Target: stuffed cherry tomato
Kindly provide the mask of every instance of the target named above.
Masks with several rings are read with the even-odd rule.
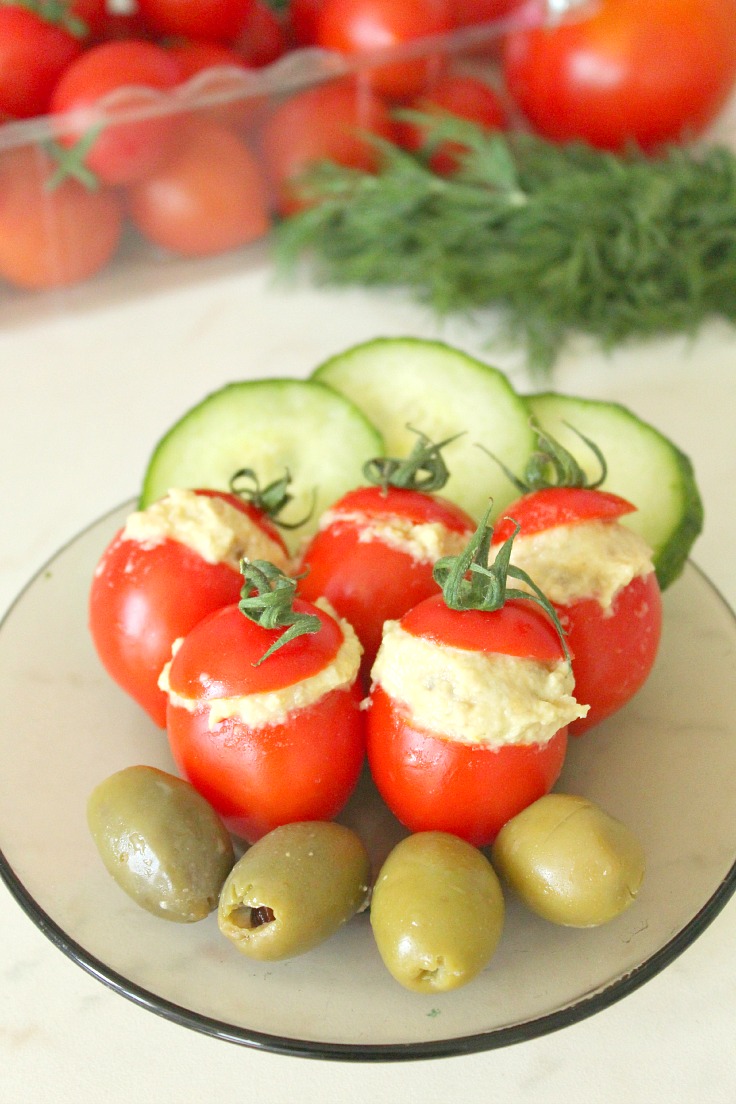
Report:
[[[564,485],[564,481],[554,486],[539,485],[506,508],[505,519],[496,526],[494,541],[504,540],[515,523],[521,528],[513,546],[512,562],[530,574],[555,607],[570,649],[577,698],[591,707],[587,715],[570,725],[570,732],[578,736],[621,708],[643,686],[655,662],[661,634],[662,607],[660,590],[652,561],[652,550],[640,536],[619,521],[636,509],[629,501],[600,489],[600,479],[595,486]],[[559,444],[542,435],[544,446],[561,453]],[[580,469],[569,477],[569,482],[584,480]]]
[[[506,590],[504,553],[487,569],[490,535],[485,518],[464,554],[439,562],[434,572],[444,581],[443,592],[420,603],[397,621],[387,624],[375,666],[367,716],[367,752],[373,779],[386,804],[410,831],[438,830],[450,832],[479,847],[491,843],[505,822],[552,788],[565,760],[568,725],[586,712],[573,695],[574,681],[559,628],[545,611],[550,608],[540,594],[541,610],[517,589]]]
[[[461,508],[423,488],[443,486],[448,474],[438,446],[422,437],[407,461],[375,460],[363,469],[369,479],[375,477],[381,485],[361,487],[347,493],[322,517],[319,530],[303,554],[301,568],[305,573],[300,582],[300,594],[311,601],[322,594],[340,614],[351,622],[364,648],[363,674],[367,677],[380,643],[384,621],[397,618],[423,599],[439,591],[433,576],[433,564],[443,556],[462,550],[475,528],[475,522]]]
[[[89,601],[89,625],[98,656],[113,679],[148,712],[157,725],[165,728],[167,699],[157,682],[163,668],[171,656],[172,644],[212,611],[237,601],[242,587],[240,560],[243,556],[272,558],[285,566],[290,562],[285,543],[262,507],[231,494],[201,490],[174,490],[145,510],[133,513],[106,549],[94,574]]]
[[[161,679],[169,694],[167,725],[172,754],[181,772],[218,812],[233,833],[252,842],[279,825],[299,821],[332,819],[347,801],[357,781],[364,758],[364,725],[357,680],[362,649],[351,627],[322,608],[294,597],[295,582],[270,564],[256,561],[242,566],[246,578],[242,601],[209,615],[183,639]],[[272,611],[281,600],[286,602],[285,613]]]

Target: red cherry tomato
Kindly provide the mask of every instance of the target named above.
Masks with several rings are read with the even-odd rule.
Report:
[[[399,618],[413,606],[439,590],[432,573],[436,556],[429,551],[421,555],[410,550],[408,544],[412,531],[421,526],[438,527],[440,532],[461,538],[456,542],[462,548],[475,530],[475,522],[461,509],[447,500],[417,491],[393,488],[363,487],[350,492],[331,507],[329,524],[317,532],[303,554],[300,570],[306,572],[299,585],[300,593],[311,601],[322,594],[354,628],[364,648],[362,671],[366,681],[378,650],[385,620]],[[407,539],[403,541],[388,536],[387,530],[398,525],[406,531]]]
[[[83,24],[84,28],[83,36],[85,40],[98,40],[107,25],[108,15],[106,0],[72,0],[69,4],[69,14]]]
[[[204,118],[233,128],[238,132],[244,131],[252,124],[262,105],[263,98],[247,94],[247,78],[241,78],[240,74],[252,73],[254,66],[232,47],[215,43],[200,41],[188,41],[169,45],[168,50],[176,58],[182,73],[182,81],[190,82],[194,79],[192,90],[192,109],[200,119]],[[235,97],[206,107],[199,106],[209,96],[222,94]]]
[[[192,548],[178,540],[167,538],[155,544],[125,538],[121,529],[104,552],[94,576],[89,599],[89,626],[99,658],[114,681],[147,711],[157,725],[165,728],[167,698],[158,685],[159,675],[171,656],[172,644],[212,611],[238,601],[243,583],[241,573],[225,562],[210,562]],[[215,494],[243,513],[286,553],[281,537],[270,522],[246,503],[230,495],[203,491],[199,494]]]
[[[36,13],[21,6],[2,4],[0,8],[0,113],[12,118],[27,118],[45,114],[48,110],[53,90],[64,71],[82,51],[82,42],[62,27],[49,23]]]
[[[182,256],[203,256],[216,254],[242,246],[264,236],[270,228],[266,189],[258,162],[244,143],[226,127],[201,119],[192,119],[182,133],[178,150],[152,174],[128,188],[128,211],[138,230],[149,240],[162,247]]]
[[[521,6],[523,0],[451,0],[451,9],[454,22],[457,27],[471,26],[486,23],[490,23],[503,18]]]
[[[118,123],[109,121],[116,114],[145,108],[181,81],[182,75],[176,59],[164,48],[146,41],[125,40],[102,43],[87,50],[66,69],[52,95],[51,110],[56,115],[70,114],[59,122],[59,141],[66,146],[73,146],[85,138],[92,141],[84,159],[88,168],[107,184],[127,184],[144,177],[166,158],[181,123],[181,116],[171,113]],[[109,103],[109,117],[102,117],[100,102]],[[100,126],[102,131],[95,137],[94,128]]]
[[[409,104],[412,109],[439,116],[448,115],[468,120],[488,130],[503,129],[506,124],[506,111],[498,93],[484,81],[474,77],[457,74],[448,74],[429,90]],[[438,146],[430,157],[430,166],[437,174],[449,174],[457,170],[464,148],[461,143],[445,141]],[[426,128],[409,122],[400,122],[398,129],[398,140],[401,145],[413,151],[422,147],[427,139]]]
[[[572,657],[576,699],[591,706],[587,716],[570,723],[570,734],[580,735],[625,705],[644,684],[655,662],[661,634],[662,616],[661,595],[654,570],[642,575],[637,575],[616,593],[610,608],[604,608],[594,594],[563,604],[549,595],[561,621]],[[495,529],[493,539],[496,544],[508,537],[513,528],[512,519],[522,527],[514,545],[518,556],[523,536],[542,532],[560,526],[583,526],[592,520],[612,524],[636,508],[619,496],[588,488],[553,487],[527,494],[504,510],[505,517]],[[558,571],[563,552],[556,548],[553,554]]]
[[[555,141],[584,140],[597,147],[618,150],[633,142],[646,150],[700,133],[721,109],[736,79],[736,6],[732,0],[651,0],[643,5],[636,0],[601,0],[587,16],[573,17],[554,26],[511,32],[506,40],[503,69],[508,90],[537,132]]]
[[[285,25],[263,0],[253,0],[253,4],[233,43],[233,48],[253,67],[263,67],[276,61],[286,53],[289,44]]]
[[[198,39],[226,43],[234,41],[251,11],[253,0],[138,0],[138,9],[150,31],[158,37],[177,37]]]
[[[372,688],[367,716],[367,752],[372,776],[381,795],[396,817],[411,831],[438,830],[450,832],[479,847],[489,844],[507,820],[550,790],[561,771],[567,748],[567,727],[563,727],[546,742],[528,744],[470,745],[418,726],[405,702],[390,696],[379,683]],[[404,631],[438,645],[471,652],[499,653],[549,664],[563,658],[562,646],[551,622],[531,604],[512,599],[496,612],[449,610],[441,595],[423,601],[400,620]]]
[[[317,43],[324,48],[348,55],[357,55],[403,46],[429,36],[437,36],[450,32],[454,25],[447,0],[355,0],[325,0],[318,18]],[[444,68],[446,56],[442,49],[427,50],[420,56],[385,63],[370,70],[369,81],[374,90],[393,99],[404,99],[417,94],[429,86]]]
[[[279,825],[295,821],[332,819],[346,803],[358,779],[364,758],[364,725],[355,682],[325,692],[310,704],[294,705],[304,680],[317,676],[335,659],[343,640],[342,628],[330,615],[297,599],[295,610],[317,614],[321,623],[319,631],[293,638],[256,667],[257,661],[283,630],[266,630],[250,621],[233,605],[206,618],[186,637],[171,664],[169,682],[172,695],[186,699],[191,708],[183,707],[173,696],[168,708],[167,727],[172,754],[180,771],[221,815],[232,832],[252,842]],[[248,724],[235,714],[210,722],[210,704],[213,699],[241,698],[263,693],[284,694],[291,705],[271,722]]]
[[[91,277],[105,267],[115,254],[121,237],[123,218],[120,200],[110,188],[90,190],[73,178],[52,186],[52,179],[56,166],[39,148],[24,146],[0,154],[0,276],[20,288],[35,290],[73,285]]]
[[[310,205],[310,199],[300,188],[298,178],[320,160],[329,159],[339,164],[369,172],[377,170],[380,155],[364,135],[374,134],[391,141],[394,135],[394,126],[389,109],[382,99],[350,80],[341,80],[300,92],[278,105],[265,122],[261,138],[261,147],[264,164],[276,196],[277,207],[281,214],[291,214]]]
[[[287,11],[288,17],[288,22],[294,42],[297,47],[317,45],[317,40],[319,16],[326,0],[290,0]]]

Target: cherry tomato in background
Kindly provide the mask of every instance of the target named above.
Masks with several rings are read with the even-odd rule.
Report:
[[[373,779],[387,806],[410,831],[438,830],[450,832],[477,846],[489,845],[505,822],[552,788],[562,768],[567,748],[567,724],[543,740],[524,742],[518,740],[498,745],[486,742],[467,743],[447,734],[439,706],[431,706],[432,726],[417,721],[410,693],[401,686],[402,674],[411,678],[412,652],[408,651],[405,667],[397,667],[399,687],[386,688],[380,670],[371,692],[367,718],[367,755]],[[453,694],[466,726],[464,676],[454,679],[451,670],[463,671],[466,656],[506,655],[518,661],[519,677],[526,683],[525,666],[546,667],[563,662],[564,652],[557,632],[544,613],[519,600],[511,600],[496,611],[448,609],[441,594],[421,602],[398,622],[407,638],[426,643],[431,651],[414,656],[433,695],[439,697],[443,681],[453,677]],[[485,682],[491,677],[484,671]]]
[[[329,159],[339,164],[369,172],[375,171],[379,164],[379,153],[364,135],[373,134],[391,141],[395,133],[394,124],[388,107],[382,99],[354,80],[342,79],[299,92],[276,106],[264,123],[261,135],[260,146],[263,162],[275,196],[276,206],[281,214],[291,214],[311,205],[307,194],[300,191],[298,177],[320,160]]]
[[[227,128],[205,120],[192,118],[182,129],[178,148],[158,169],[127,189],[127,208],[132,221],[143,236],[157,245],[179,255],[191,257],[213,255],[245,245],[264,236],[270,229],[267,191],[259,163],[242,140]]]
[[[295,47],[312,46],[317,45],[319,15],[326,0],[290,0],[288,7],[288,23]]]
[[[503,129],[507,124],[507,114],[500,95],[486,82],[475,77],[461,74],[446,74],[430,89],[406,105],[412,109],[439,116],[447,115],[469,120],[487,130]],[[463,151],[462,143],[444,141],[439,144],[429,158],[429,163],[434,172],[441,174],[450,174],[457,170]],[[427,141],[427,129],[421,125],[401,120],[397,126],[397,139],[402,146],[411,151],[419,150]]]
[[[32,11],[20,6],[1,4],[0,9],[0,112],[10,118],[28,118],[45,114],[49,107],[53,90],[64,71],[82,51],[82,41],[62,26],[53,24]]]
[[[633,142],[645,150],[700,134],[722,107],[736,80],[736,4],[731,0],[651,0],[643,5],[636,0],[601,0],[589,16],[575,16],[552,27],[513,31],[504,44],[503,72],[507,89],[533,127],[542,135],[554,141],[584,140],[597,147],[619,151]]]
[[[503,18],[522,6],[523,0],[450,0],[450,9],[455,27],[473,26],[485,23],[490,23]]]
[[[107,0],[70,0],[69,7],[69,13],[72,18],[80,21],[84,28],[82,36],[85,41],[92,40],[98,40],[103,33],[108,21],[108,15]]]
[[[158,727],[165,727],[167,699],[157,682],[164,666],[171,658],[172,644],[213,611],[238,601],[243,581],[236,561],[206,559],[200,550],[173,536],[141,539],[134,532],[127,536],[125,527],[117,533],[101,557],[93,579],[89,599],[89,627],[98,656],[111,678],[149,714]],[[224,513],[223,526],[230,527],[236,549],[265,538],[272,555],[286,564],[289,558],[279,533],[262,513],[237,497],[221,492],[199,491],[200,496],[219,499],[241,518],[245,540],[228,510]]]
[[[264,0],[253,0],[252,6],[233,43],[234,49],[250,64],[255,67],[262,67],[273,63],[286,53],[289,43],[285,24],[268,5]]]
[[[58,141],[67,148],[89,142],[84,158],[85,165],[106,184],[127,184],[144,177],[166,158],[181,124],[181,117],[173,113],[117,123],[110,121],[116,113],[146,108],[158,95],[174,88],[183,79],[180,67],[174,56],[161,46],[142,40],[126,40],[96,45],[87,50],[68,66],[55,88],[51,101],[51,111],[58,116],[70,114],[59,123]],[[100,100],[105,104],[109,99],[108,116],[102,119],[100,113]]]
[[[168,50],[176,59],[181,69],[183,82],[190,82],[195,78],[192,94],[192,105],[198,119],[207,119],[233,128],[238,132],[247,131],[257,118],[263,106],[264,97],[247,94],[248,82],[241,74],[253,73],[254,67],[233,48],[219,44],[199,41],[188,41],[169,45]],[[221,95],[234,96],[206,107],[199,106],[204,98]]]
[[[107,188],[88,189],[76,179],[67,179],[57,184],[52,183],[56,168],[54,161],[38,147],[24,146],[0,153],[0,275],[15,286],[29,290],[40,290],[72,285],[92,277],[112,259],[120,242],[123,220],[121,203],[116,193]]]
[[[230,606],[205,619],[185,637],[168,670],[170,694],[166,726],[172,754],[180,771],[215,808],[233,833],[252,842],[277,826],[295,821],[332,819],[346,803],[357,782],[365,756],[364,724],[356,681],[360,652],[355,639],[349,663],[338,670],[348,631],[322,609],[297,599],[294,603],[295,612],[318,618],[318,630],[291,639],[258,664],[265,651],[278,640],[282,629],[266,629],[248,619],[237,606]],[[260,702],[269,706],[253,715],[253,704]]]
[[[590,706],[587,716],[571,722],[570,733],[579,736],[624,706],[642,688],[656,660],[661,633],[662,617],[661,597],[656,575],[640,538],[619,524],[619,519],[636,508],[620,497],[594,488],[559,486],[533,491],[508,506],[494,533],[494,543],[506,539],[517,522],[521,527],[512,549],[512,562],[525,569],[545,592],[558,613],[571,653],[577,700]],[[610,548],[606,534],[615,535],[617,530],[633,547],[615,551],[615,588],[610,600],[598,588],[608,587],[605,571],[589,573],[590,567],[604,558]],[[589,546],[572,544],[577,534],[584,541],[594,533],[594,540]],[[620,564],[625,572],[628,555],[636,556],[629,572],[619,576]]]
[[[389,48],[404,46],[425,37],[445,34],[451,31],[453,26],[448,0],[367,0],[325,0],[318,19],[317,44],[326,49],[352,56]],[[389,63],[371,69],[366,76],[375,92],[393,99],[404,99],[418,94],[436,80],[446,63],[445,53],[424,51],[423,56]]]
[[[152,33],[161,38],[176,37],[200,39],[224,43],[233,43],[251,11],[253,0],[137,0],[138,10]]]

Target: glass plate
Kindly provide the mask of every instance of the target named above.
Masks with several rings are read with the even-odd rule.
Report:
[[[507,919],[500,947],[489,967],[469,986],[444,995],[417,996],[396,984],[380,962],[364,913],[321,947],[299,958],[276,964],[250,963],[219,934],[214,914],[196,925],[171,924],[146,914],[121,892],[103,868],[86,827],[86,799],[95,785],[112,772],[138,762],[173,770],[166,739],[106,676],[97,660],[86,629],[86,599],[92,572],[106,544],[131,507],[127,505],[97,522],[60,551],[19,596],[0,628],[0,769],[4,793],[0,809],[0,874],[19,903],[54,944],[103,983],[145,1008],[188,1027],[233,1042],[287,1054],[364,1061],[435,1057],[500,1047],[557,1029],[600,1011],[658,973],[697,937],[731,896],[736,885],[736,625],[732,611],[692,563],[665,596],[664,636],[656,668],[645,688],[619,715],[572,744],[558,790],[586,794],[635,830],[645,845],[648,867],[642,893],[629,911],[607,926],[585,931],[559,928],[537,919],[507,894]],[[364,777],[343,817],[361,832],[377,864],[401,832]]]

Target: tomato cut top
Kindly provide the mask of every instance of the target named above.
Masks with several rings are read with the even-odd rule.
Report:
[[[514,522],[519,524],[521,534],[529,534],[564,525],[569,525],[592,520],[613,520],[635,511],[636,507],[618,495],[593,488],[553,487],[537,490],[523,496],[506,507],[494,530],[493,543],[498,544],[509,538],[514,531]]]
[[[171,692],[183,698],[204,702],[219,698],[237,697],[285,689],[318,674],[335,659],[344,639],[341,626],[330,614],[306,601],[295,599],[294,611],[318,615],[321,623],[319,631],[301,635],[283,645],[258,666],[258,661],[285,630],[263,628],[250,620],[234,605],[223,608],[203,620],[188,634],[172,661],[169,673],[169,685]]]
[[[400,621],[401,628],[408,633],[451,647],[472,651],[490,652],[531,659],[544,663],[556,663],[565,657],[562,643],[552,622],[539,608],[522,599],[509,599],[501,609],[492,612],[480,610],[453,610],[446,605],[443,596],[439,594],[423,601],[407,613]]]
[[[418,525],[436,523],[441,524],[453,532],[473,532],[476,526],[474,520],[463,510],[451,501],[440,496],[409,489],[389,487],[385,490],[377,486],[364,486],[351,491],[330,507],[329,514],[336,518],[341,514],[360,513],[370,518],[399,517]]]

